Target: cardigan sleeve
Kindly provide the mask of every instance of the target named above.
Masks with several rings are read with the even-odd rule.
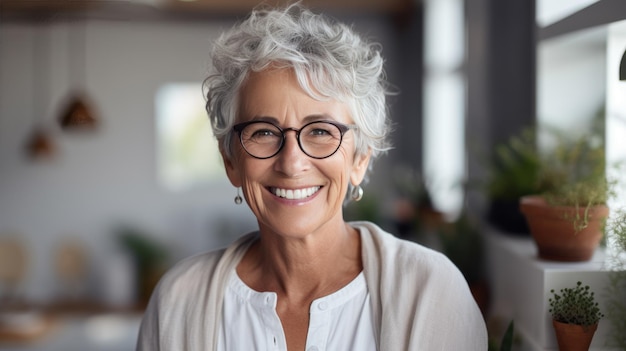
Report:
[[[368,222],[358,222],[352,224],[361,231],[364,270],[371,298],[375,321],[378,328],[379,350],[451,350],[482,351],[487,350],[487,334],[484,320],[463,276],[457,268],[447,257],[440,253],[417,244],[399,239]]]
[[[189,257],[178,263],[164,275],[154,291],[142,320],[137,342],[136,351],[201,351],[214,350],[216,346],[225,284],[230,273],[234,271],[237,264],[249,246],[256,238],[256,233],[250,233],[240,238],[227,248]]]
[[[159,314],[158,310],[159,290],[157,286],[151,297],[148,305],[141,322],[136,349],[138,351],[146,351],[151,350],[156,351],[160,351],[159,342]]]
[[[217,314],[214,294],[218,290],[216,284],[211,282],[216,274],[216,267],[222,255],[223,250],[188,258],[175,265],[161,280],[155,289],[143,317],[138,337],[136,351],[143,351],[206,350],[211,348],[206,347],[207,343],[211,343],[212,325],[217,324],[214,319]]]

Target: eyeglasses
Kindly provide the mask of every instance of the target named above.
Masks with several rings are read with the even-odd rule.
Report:
[[[331,156],[339,149],[344,135],[348,130],[357,128],[355,125],[346,125],[332,121],[315,121],[305,124],[301,129],[289,128],[282,128],[272,123],[264,121],[251,121],[237,124],[233,128],[239,135],[239,139],[246,152],[251,156],[260,159],[265,159],[270,158],[278,154],[285,144],[286,132],[291,131],[295,132],[299,147],[307,156],[317,159],[323,159]]]

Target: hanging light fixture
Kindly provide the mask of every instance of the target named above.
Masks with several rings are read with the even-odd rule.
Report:
[[[46,131],[42,128],[36,127],[31,134],[27,142],[27,151],[30,157],[34,159],[52,158],[56,153],[56,145],[53,140]]]
[[[87,102],[87,98],[75,92],[74,95],[70,97],[65,109],[61,115],[59,121],[62,128],[66,130],[73,129],[93,129],[97,126],[97,121],[94,116],[92,109],[89,106],[91,105]]]
[[[92,105],[87,96],[85,86],[86,65],[85,58],[85,33],[84,22],[80,26],[76,25],[72,28],[68,29],[69,63],[70,82],[73,91],[67,100],[59,118],[60,127],[65,130],[94,130],[98,123]]]
[[[34,118],[34,127],[26,142],[26,151],[29,157],[36,159],[50,158],[56,154],[56,146],[43,123],[48,97],[46,90],[49,85],[49,71],[43,65],[48,62],[48,54],[49,48],[47,44],[49,40],[43,40],[43,32],[46,28],[43,20],[40,30],[40,33],[37,32],[33,40],[33,68],[32,72],[33,76]]]

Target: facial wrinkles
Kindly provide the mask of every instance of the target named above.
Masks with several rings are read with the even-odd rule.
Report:
[[[343,204],[348,187],[349,178],[348,173],[349,172],[342,172],[341,177],[339,183],[335,184],[334,185],[338,194],[332,195],[332,197],[335,201],[335,205],[341,212],[343,208]]]
[[[280,188],[280,197],[285,190],[285,197],[290,197],[286,191],[305,188],[306,195],[316,191],[323,191],[328,205],[340,212],[354,163],[353,131],[346,132],[340,148],[329,158],[319,160],[308,157],[300,148],[294,132],[290,131],[285,134],[286,140],[282,150],[275,156],[266,160],[255,159],[245,152],[238,141],[236,150],[242,186],[246,194],[249,205],[258,218],[269,226],[276,220],[274,212],[263,199],[268,196],[276,196],[276,188]],[[304,92],[295,88],[287,88],[293,85],[290,76],[277,74],[269,82],[261,75],[251,76],[241,93],[238,123],[261,117],[271,117],[282,128],[293,128],[300,129],[306,122],[307,117],[324,114],[328,114],[329,118],[345,124],[351,124],[349,109],[343,104],[330,101],[320,103],[312,99]],[[302,215],[295,211],[294,216]],[[289,214],[282,212],[281,216]]]

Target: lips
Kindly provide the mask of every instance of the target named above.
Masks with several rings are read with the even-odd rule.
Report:
[[[322,187],[318,186],[314,186],[316,187],[311,187],[299,189],[285,189],[272,187],[270,190],[273,194],[279,197],[291,200],[298,200],[307,198],[311,196],[317,192]]]

